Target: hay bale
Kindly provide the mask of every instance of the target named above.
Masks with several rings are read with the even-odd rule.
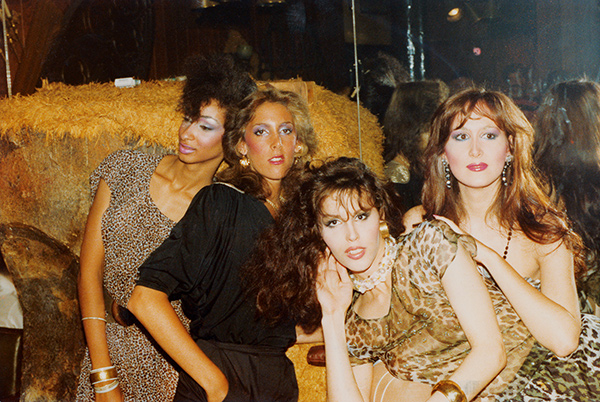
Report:
[[[17,96],[0,102],[0,136],[15,133],[22,135],[31,132],[44,133],[48,140],[69,136],[78,139],[86,139],[91,145],[107,136],[116,137],[135,146],[160,146],[173,151],[177,145],[177,131],[182,117],[175,109],[182,86],[182,82],[150,81],[133,88],[117,88],[109,83],[71,86],[60,83],[47,84],[32,96]],[[376,117],[364,108],[360,107],[361,133],[359,137],[356,104],[345,97],[334,93],[312,82],[292,80],[274,83],[278,87],[298,92],[307,99],[311,116],[319,141],[316,157],[320,159],[341,156],[360,157],[361,147],[363,159],[377,174],[383,175],[383,162],[382,155],[383,133]]]
[[[79,86],[71,86],[60,83],[47,84],[33,95],[27,96],[17,96],[0,102],[0,136],[11,132],[23,135],[33,132],[44,133],[49,141],[67,136],[77,139],[86,139],[91,143],[102,141],[105,136],[114,136],[129,142],[137,142],[137,145],[159,145],[169,149],[174,149],[177,142],[177,130],[181,121],[181,115],[174,110],[183,83],[154,81],[132,88],[117,88],[110,83],[100,84],[95,83]]]

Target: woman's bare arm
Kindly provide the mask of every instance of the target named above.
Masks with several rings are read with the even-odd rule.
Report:
[[[319,267],[319,275],[317,283],[317,295],[323,311],[322,327],[325,344],[327,383],[327,399],[331,402],[363,402],[369,400],[372,371],[365,365],[353,369],[350,364],[346,342],[345,325],[345,317],[346,311],[350,304],[352,295],[352,284],[345,267],[336,262],[333,256],[329,256]]]
[[[477,394],[489,384],[504,367],[506,363],[506,356],[503,341],[489,294],[472,258],[460,244],[455,258],[446,271],[442,280],[442,284],[454,311],[460,323],[471,346],[471,351],[458,368],[449,379],[460,385],[469,400],[473,399]]]
[[[82,318],[90,318],[82,321],[87,345],[89,350],[92,368],[96,369],[112,366],[109,353],[106,335],[106,323],[102,321],[105,317],[105,307],[103,289],[104,250],[101,232],[101,223],[102,217],[109,205],[111,194],[109,187],[104,180],[100,180],[96,193],[89,212],[85,228],[80,257],[80,270],[78,276],[78,297]],[[119,387],[109,392],[95,395],[98,402],[119,401],[124,400],[121,391]],[[101,387],[112,381],[96,384]]]
[[[515,310],[538,342],[559,356],[567,356],[577,348],[581,329],[579,308],[573,270],[573,256],[564,244],[538,245],[541,280],[541,292],[536,289],[523,279],[517,271],[492,249],[478,243],[478,258],[484,264]]]
[[[228,381],[221,371],[204,353],[191,337],[177,315],[165,293],[149,288],[141,286],[135,286],[127,307],[138,319],[168,355],[200,385],[207,392],[208,402],[220,402],[225,398],[228,392]]]

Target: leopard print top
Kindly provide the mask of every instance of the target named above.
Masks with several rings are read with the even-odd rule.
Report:
[[[104,180],[110,188],[111,194],[110,203],[102,218],[102,237],[105,250],[104,285],[109,295],[121,306],[126,307],[138,277],[138,268],[154,249],[158,247],[168,236],[176,223],[172,221],[161,212],[151,199],[149,188],[151,177],[164,155],[152,155],[137,151],[127,150],[119,150],[109,155],[93,173],[90,179],[92,194],[96,193],[100,179]],[[167,402],[173,399],[178,379],[178,373],[158,350],[146,331],[135,324],[125,327],[115,323],[108,323],[106,327],[107,339],[111,361],[118,371],[119,383],[126,402]],[[91,364],[88,350],[83,360],[77,393],[77,401],[94,401],[95,397],[89,379]],[[179,300],[172,304],[185,326],[190,322],[182,313]]]
[[[470,346],[441,284],[441,279],[454,258],[460,242],[472,255],[476,252],[475,241],[469,236],[459,236],[443,221],[432,221],[423,223],[410,233],[400,238],[397,244],[398,254],[392,273],[392,292],[390,309],[387,315],[376,319],[364,319],[357,314],[351,305],[346,318],[346,332],[351,363],[355,365],[381,360],[391,374],[400,379],[427,383],[431,385],[451,375],[469,353]],[[508,359],[507,366],[479,396],[483,397],[497,393],[504,389],[513,378],[531,349],[534,340],[523,323],[491,279],[484,277],[496,311],[503,336]]]

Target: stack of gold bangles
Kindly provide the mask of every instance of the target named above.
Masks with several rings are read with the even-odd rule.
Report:
[[[466,396],[464,392],[459,385],[452,381],[448,380],[442,380],[435,384],[432,390],[432,395],[436,392],[440,392],[447,398],[449,402],[467,402]]]
[[[90,381],[93,387],[95,393],[107,393],[117,388],[119,384],[116,370],[114,366],[109,366],[103,368],[95,369],[90,371]],[[97,386],[97,384],[108,381],[112,381],[105,385],[101,386]]]

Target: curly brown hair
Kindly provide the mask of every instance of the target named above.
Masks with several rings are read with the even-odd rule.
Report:
[[[222,54],[215,54],[207,56],[199,55],[190,57],[185,61],[184,71],[186,78],[178,106],[178,111],[191,121],[198,120],[200,113],[200,109],[214,100],[225,110],[225,120],[227,121],[236,110],[239,103],[256,90],[256,85],[248,73],[239,66],[232,55]]]
[[[293,92],[276,90],[273,86],[254,92],[241,103],[241,108],[232,119],[226,121],[223,139],[224,160],[228,164],[227,168],[217,174],[218,180],[230,183],[261,200],[267,199],[270,195],[269,188],[265,183],[264,178],[254,171],[243,167],[240,163],[242,156],[239,152],[238,145],[244,139],[247,124],[251,121],[259,107],[266,103],[277,103],[286,107],[292,116],[298,141],[302,146],[300,151],[295,155],[296,161],[282,182],[282,191],[281,196],[285,198],[301,172],[303,166],[315,152],[317,142],[315,133],[311,123],[308,106],[301,96]]]
[[[533,128],[523,113],[509,97],[500,92],[481,89],[469,89],[451,96],[439,107],[433,117],[430,137],[425,153],[426,174],[422,194],[423,206],[426,212],[425,218],[431,218],[435,215],[441,215],[458,222],[465,213],[460,196],[460,190],[456,179],[452,176],[450,190],[446,186],[446,180],[442,163],[442,155],[456,120],[461,128],[473,112],[492,120],[507,136],[513,161],[507,175],[507,186],[501,185],[494,201],[486,213],[497,218],[501,226],[507,230],[512,227],[521,229],[529,239],[540,244],[548,244],[562,240],[570,251],[574,252],[576,272],[580,274],[584,266],[581,256],[582,244],[580,237],[572,231],[565,213],[557,208],[544,190],[545,183],[533,164],[532,151],[534,135]]]
[[[321,236],[320,227],[323,201],[333,194],[344,194],[355,195],[365,209],[373,207],[377,208],[388,226],[390,235],[396,237],[404,231],[398,196],[389,183],[380,179],[358,159],[342,157],[322,164],[307,167],[299,184],[288,200],[283,205],[275,225],[263,232],[252,256],[242,271],[249,292],[256,295],[257,306],[260,317],[273,324],[287,320],[292,320],[309,334],[320,326],[321,316],[321,309],[316,296],[316,284],[318,266],[326,251],[326,245]]]

